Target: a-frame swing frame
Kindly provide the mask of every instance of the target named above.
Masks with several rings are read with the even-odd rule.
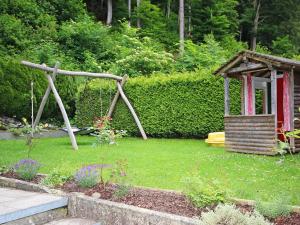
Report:
[[[121,95],[121,97],[129,109],[139,129],[143,139],[147,140],[147,137],[139,119],[135,111],[124,92],[122,88],[126,81],[127,76],[122,77],[111,74],[105,73],[96,73],[76,71],[70,71],[58,69],[59,63],[57,62],[54,68],[46,66],[45,64],[37,64],[26,61],[21,61],[21,65],[22,64],[28,67],[38,69],[44,71],[48,81],[48,86],[43,97],[33,124],[33,128],[37,126],[39,122],[46,103],[49,97],[51,90],[53,92],[55,99],[58,104],[62,114],[72,145],[73,149],[76,150],[78,149],[77,141],[71,127],[68,116],[62,101],[57,90],[55,86],[55,79],[57,75],[77,76],[81,76],[97,78],[112,79],[116,81],[117,91],[111,104],[107,116],[111,117],[115,108],[118,99]],[[49,74],[52,73],[52,75]]]

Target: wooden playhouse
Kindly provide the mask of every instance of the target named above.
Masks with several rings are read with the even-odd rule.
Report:
[[[224,115],[225,137],[225,146],[230,151],[249,153],[273,155],[278,153],[276,152],[278,141],[283,138],[277,130],[291,131],[295,129],[300,129],[300,122],[293,119],[300,118],[300,114],[299,110],[300,104],[300,62],[285,58],[249,51],[242,51],[217,70],[214,74],[224,76],[224,80],[225,117]],[[230,99],[229,88],[231,79],[237,79],[241,81],[241,115],[230,115]],[[292,153],[300,151],[300,139],[289,138]]]

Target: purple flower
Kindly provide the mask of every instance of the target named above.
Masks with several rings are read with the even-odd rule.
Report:
[[[92,187],[96,185],[98,181],[99,177],[99,173],[98,169],[99,169],[97,165],[91,165],[84,167],[77,171],[74,176],[75,180],[78,184],[79,186],[84,187]]]
[[[15,164],[13,168],[14,170],[21,179],[27,180],[31,180],[36,176],[38,171],[41,166],[38,162],[32,159],[22,159],[17,163]]]

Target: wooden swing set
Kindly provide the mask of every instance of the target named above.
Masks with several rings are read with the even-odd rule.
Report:
[[[68,134],[69,136],[74,150],[78,150],[78,145],[74,133],[70,124],[69,119],[62,101],[59,95],[54,83],[57,75],[76,76],[80,76],[96,78],[111,79],[116,81],[117,91],[110,105],[107,115],[109,117],[111,117],[115,108],[118,99],[121,95],[121,97],[129,109],[135,121],[144,140],[148,139],[139,119],[127,97],[124,92],[122,87],[123,87],[128,77],[126,76],[122,77],[111,74],[105,73],[96,73],[76,71],[70,71],[58,69],[60,64],[57,62],[54,68],[46,66],[45,64],[36,64],[31,62],[25,61],[21,61],[21,65],[22,64],[28,67],[38,69],[44,71],[48,81],[48,86],[43,97],[33,124],[33,129],[37,126],[40,120],[43,111],[52,89],[53,94],[62,114]],[[52,75],[49,74],[52,73]]]

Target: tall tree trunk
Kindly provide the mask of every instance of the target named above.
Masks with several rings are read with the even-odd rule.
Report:
[[[168,19],[169,19],[171,11],[171,0],[167,0],[167,6],[166,15]]]
[[[260,7],[261,5],[260,0],[254,0],[255,17],[254,18],[253,25],[253,29],[251,43],[251,50],[254,51],[256,50],[257,38],[257,34],[259,21],[260,13],[259,15],[260,11]]]
[[[191,37],[192,27],[192,20],[191,22],[192,16],[192,9],[191,0],[189,0],[188,7],[188,37]]]
[[[107,25],[111,25],[112,21],[112,0],[107,0],[107,19],[106,23]]]
[[[185,28],[184,23],[185,23],[184,18],[184,0],[179,0],[179,34],[180,46],[179,51],[181,56],[184,52],[184,29],[185,31],[184,26]]]
[[[131,24],[131,0],[128,0],[128,23],[130,27]]]
[[[139,16],[137,19],[137,27],[140,28],[141,28],[141,22]],[[141,2],[141,0],[137,0],[137,9],[139,9]]]

